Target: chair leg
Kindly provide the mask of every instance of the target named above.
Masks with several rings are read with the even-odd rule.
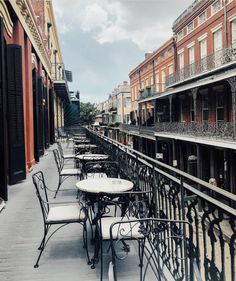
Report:
[[[144,249],[144,243],[145,245],[144,241],[140,240],[138,241],[139,245],[139,255],[140,265],[139,263],[140,271],[140,281],[142,281],[143,271],[143,265]]]
[[[59,174],[59,180],[57,189],[55,193],[54,198],[55,199],[60,188],[61,184],[61,177]]]
[[[103,242],[101,237],[100,250],[100,261],[101,265],[100,270],[100,281],[104,280],[103,279],[103,244],[102,246]]]
[[[45,227],[44,236],[40,245],[38,249],[39,251],[40,249],[40,252],[37,259],[36,264],[35,262],[34,268],[38,268],[39,267],[38,263],[39,265],[39,261],[43,252],[45,248],[45,244],[46,246],[45,242],[48,231],[49,228],[47,227]]]
[[[43,249],[41,248],[44,247],[46,237],[49,230],[49,227],[48,226],[44,226],[44,235],[39,247],[38,246],[38,250],[39,250]]]
[[[88,241],[87,234],[87,230],[86,221],[84,224],[83,231],[84,249],[85,247],[87,257],[87,261],[88,265],[91,265],[92,264],[89,256],[88,247]]]

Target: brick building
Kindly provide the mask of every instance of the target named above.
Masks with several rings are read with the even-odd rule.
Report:
[[[45,150],[55,139],[55,128],[63,126],[63,104],[69,100],[68,89],[64,72],[63,61],[56,29],[51,0],[45,0],[41,1],[37,0],[12,0],[6,1],[0,0],[0,7],[0,121],[0,145],[1,169],[0,180],[0,196],[7,201],[7,184],[13,184],[24,179],[28,171],[32,170],[36,161],[39,161]]]
[[[236,56],[235,46],[236,34],[236,1],[196,1],[173,23],[173,30],[176,41],[176,71],[167,77],[166,82],[167,92],[157,100],[160,106],[168,103],[171,110],[171,117],[169,122],[156,123],[155,130],[158,146],[157,151],[163,153],[164,161],[206,181],[213,179],[218,186],[235,193],[235,163],[236,159],[235,148],[235,127],[236,117],[235,98],[236,80],[235,76]]]
[[[147,55],[143,62],[130,72],[132,109],[131,116],[131,125],[122,125],[120,131],[131,139],[134,148],[148,155],[204,180],[213,182],[218,186],[231,192],[235,193],[236,133],[236,49],[236,1],[210,0],[196,0],[176,19],[173,25],[173,39],[171,39],[155,52]]]
[[[174,72],[175,68],[174,60],[175,46],[173,38],[171,38],[154,52],[145,54],[145,60],[132,70],[129,75],[130,79],[131,97],[131,126],[123,125],[121,126],[120,130],[123,135],[126,134],[129,141],[132,147],[141,151],[153,157],[155,156],[155,137],[150,129],[161,117],[158,113],[157,97],[162,95],[166,90],[166,77]],[[137,127],[142,128],[141,132],[137,132]]]

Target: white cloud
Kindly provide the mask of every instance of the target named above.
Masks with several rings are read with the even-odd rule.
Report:
[[[122,81],[128,79],[128,74],[132,68],[138,65],[144,58],[144,53],[154,51],[164,43],[172,34],[171,27],[173,22],[187,6],[193,2],[193,0],[52,0],[54,9],[57,28],[62,45],[63,55],[64,61],[67,67],[73,71],[74,82],[69,85],[73,90],[80,90],[83,99],[92,102],[106,99],[109,92]]]

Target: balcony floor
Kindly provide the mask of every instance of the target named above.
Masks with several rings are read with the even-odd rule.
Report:
[[[79,225],[70,225],[62,229],[52,237],[43,254],[39,264],[39,268],[35,269],[33,266],[37,257],[38,252],[37,248],[42,237],[43,231],[43,227],[41,211],[31,178],[32,174],[40,170],[44,172],[46,183],[49,188],[55,188],[58,180],[57,171],[52,151],[53,145],[40,160],[33,170],[23,182],[9,187],[9,200],[5,208],[0,214],[0,280],[3,281],[60,281],[64,280],[71,281],[90,281],[99,280],[100,276],[100,265],[98,264],[96,269],[92,269],[87,265],[85,252],[82,246],[82,227]],[[138,258],[135,251],[132,249],[127,260],[121,262],[118,266],[118,272],[119,280],[124,280],[129,281],[139,280],[139,275]],[[56,200],[68,201],[75,200],[76,196],[76,190],[61,191]],[[107,280],[108,264],[110,260],[110,254],[106,252],[104,271],[105,273],[104,280]],[[76,178],[64,182],[63,187],[68,188],[75,188]],[[148,276],[146,280],[154,280],[152,276]],[[92,256],[92,246],[90,252]]]

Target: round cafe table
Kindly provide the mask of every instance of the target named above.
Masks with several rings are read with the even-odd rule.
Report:
[[[87,148],[96,148],[97,146],[98,145],[90,144],[77,144],[79,145],[74,145],[74,148],[82,149]]]
[[[103,193],[120,193],[129,191],[133,188],[133,184],[131,181],[123,179],[117,178],[91,178],[93,179],[88,179],[82,180],[76,183],[76,186],[80,191],[88,193],[93,193],[97,194],[102,192]]]
[[[76,155],[75,159],[79,160],[82,164],[82,173],[84,173],[85,169],[85,163],[91,161],[98,161],[107,160],[109,156],[105,154],[93,154],[90,153],[86,154],[82,154]]]
[[[96,161],[107,160],[109,156],[105,154],[79,154],[81,155],[76,155],[76,157],[75,158],[82,161],[82,162],[85,161]]]

